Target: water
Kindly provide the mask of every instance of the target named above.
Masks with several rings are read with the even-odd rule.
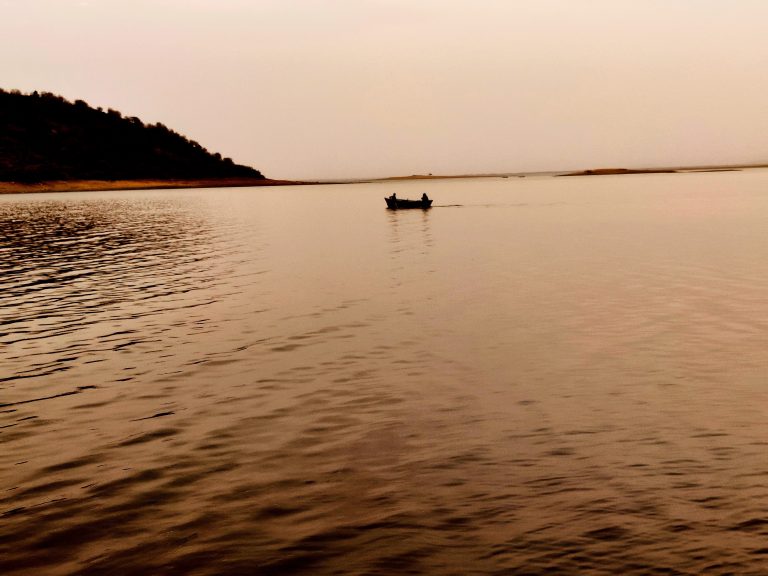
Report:
[[[584,178],[514,178],[286,188],[85,193],[0,197],[0,571],[4,574],[594,574],[764,574],[768,572],[768,384],[768,171]],[[430,211],[386,212],[383,196],[416,197],[427,191],[437,206]]]

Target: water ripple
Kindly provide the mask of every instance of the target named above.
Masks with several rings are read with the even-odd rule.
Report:
[[[462,204],[462,209],[390,213],[381,207],[381,185],[265,190],[99,193],[0,199],[0,561],[2,574],[202,574],[701,574],[763,574],[767,572],[768,484],[765,370],[768,321],[764,177],[727,174],[659,176],[657,186],[690,186],[687,193],[649,188],[652,178],[591,180],[539,179],[399,184],[398,195],[419,197],[423,186],[444,205]],[[712,177],[730,193],[705,192]]]

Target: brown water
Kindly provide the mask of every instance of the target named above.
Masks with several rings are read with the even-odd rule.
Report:
[[[290,188],[0,196],[0,574],[43,574],[767,574],[768,569],[768,171],[582,178],[518,178]],[[382,196],[418,197],[425,191],[436,200],[432,211],[387,212]]]

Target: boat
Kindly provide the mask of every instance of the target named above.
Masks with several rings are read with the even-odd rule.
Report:
[[[432,204],[432,199],[422,199],[416,200],[402,199],[391,197],[385,197],[386,204],[388,209],[396,210],[401,209],[429,209]]]

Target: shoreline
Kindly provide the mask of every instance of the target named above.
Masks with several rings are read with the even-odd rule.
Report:
[[[269,186],[313,185],[315,182],[250,178],[210,178],[206,179],[183,179],[93,180],[65,180],[47,181],[35,183],[0,182],[0,194],[12,194],[89,191],[141,190],[164,189],[197,188],[213,188]]]
[[[751,164],[747,165],[729,165],[641,168],[636,169],[618,168],[602,168],[571,171],[562,171],[441,175],[422,175],[394,176],[390,177],[309,181],[245,178],[172,179],[104,180],[62,180],[27,183],[0,181],[0,195],[11,194],[137,190],[201,188],[257,187],[264,186],[292,186],[369,183],[394,183],[400,181],[452,179],[501,178],[521,178],[546,175],[554,177],[575,176],[606,176],[668,173],[720,172],[767,168],[767,164]]]

